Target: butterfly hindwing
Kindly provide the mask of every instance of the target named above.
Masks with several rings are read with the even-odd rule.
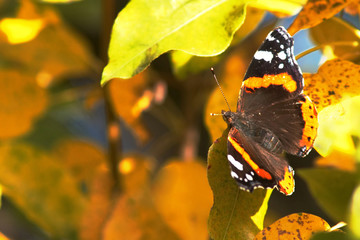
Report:
[[[231,175],[236,181],[240,188],[251,192],[256,188],[272,188],[276,187],[284,194],[289,195],[293,193],[294,187],[293,171],[286,161],[286,160],[268,151],[255,142],[251,139],[241,134],[239,130],[234,127],[230,129],[228,137],[228,159],[231,170]]]

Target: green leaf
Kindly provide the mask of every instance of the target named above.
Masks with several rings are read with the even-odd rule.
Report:
[[[226,54],[222,54],[217,56],[211,57],[199,57],[188,54],[182,51],[172,51],[170,56],[171,56],[172,65],[174,73],[179,79],[183,79],[192,74],[196,74],[206,69],[208,70],[219,62],[227,56]],[[233,39],[230,46],[234,46],[240,42],[245,38],[258,26],[265,15],[265,11],[257,8],[248,7],[246,10],[246,18],[238,31],[234,34]]]
[[[315,198],[321,207],[328,213],[330,217],[337,221],[347,221],[347,216],[348,208],[352,194],[357,184],[359,177],[359,175],[354,172],[345,171],[336,169],[324,168],[318,168],[314,169],[301,169],[296,171],[301,177],[305,179],[312,194]]]
[[[353,234],[355,235],[357,239],[360,239],[360,227],[359,229],[360,223],[360,185],[358,185],[352,197],[352,203],[351,201],[349,216],[350,214],[349,225],[350,229],[351,229]]]
[[[23,212],[28,218],[37,224],[53,238],[71,239],[75,239],[76,233],[86,200],[85,195],[82,191],[79,183],[60,162],[54,159],[51,155],[26,145],[18,144],[2,144],[0,147],[0,182],[4,190],[4,194],[12,200]]]
[[[315,233],[311,239],[312,240],[330,240],[328,239],[335,240],[354,240],[347,234],[343,232],[337,231],[335,232],[327,232]]]
[[[267,210],[267,206],[272,190],[257,189],[252,193],[247,192],[239,189],[234,179],[231,178],[228,162],[226,157],[227,153],[226,143],[228,131],[225,131],[222,137],[215,141],[209,150],[208,159],[208,180],[214,195],[214,204],[211,210],[209,220],[209,231],[211,239],[253,239],[258,232],[263,228],[263,221]]]
[[[246,3],[250,0],[211,0],[207,1],[185,0],[170,1],[160,0],[155,1],[137,0],[133,0],[120,12],[116,19],[114,24],[109,47],[109,63],[104,69],[101,82],[102,85],[113,78],[129,78],[142,71],[156,58],[163,53],[172,50],[181,50],[194,55],[203,56],[213,56],[221,53],[228,47],[235,31],[240,27],[244,20]]]

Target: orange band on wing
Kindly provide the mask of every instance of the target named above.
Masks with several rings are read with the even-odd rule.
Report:
[[[259,168],[259,166],[253,161],[249,155],[234,139],[229,136],[228,137],[228,141],[230,142],[237,152],[241,153],[240,154],[244,159],[257,174],[258,175],[263,178],[270,180],[272,179],[271,175],[266,171],[263,169]]]
[[[289,169],[286,167],[285,166],[285,171],[284,178],[278,182],[279,190],[281,192],[285,194],[286,195],[290,195],[294,192],[295,186],[295,184],[293,175],[294,175],[292,168],[290,166],[290,172]]]
[[[303,116],[303,118],[305,122],[305,127],[304,125],[302,140],[301,138],[300,143],[302,146],[306,146],[306,149],[310,149],[312,146],[316,137],[317,133],[318,123],[317,116],[317,112],[315,106],[307,96],[305,97],[305,101],[302,105],[301,108]]]
[[[287,91],[292,92],[296,91],[297,89],[297,84],[296,82],[289,74],[285,73],[280,73],[282,74],[272,75],[265,75],[262,77],[251,77],[244,81],[243,85],[245,88],[245,92],[247,87],[248,88],[252,89],[264,87],[265,88],[269,87],[271,85],[282,85]]]

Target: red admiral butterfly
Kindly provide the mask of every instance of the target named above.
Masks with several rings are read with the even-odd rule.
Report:
[[[270,32],[254,56],[245,75],[239,95],[236,112],[222,111],[223,118],[230,128],[227,142],[228,153],[227,157],[231,168],[231,174],[241,189],[252,192],[256,188],[276,188],[285,195],[291,195],[294,191],[295,186],[293,169],[281,155],[284,151],[293,155],[305,157],[311,149],[317,133],[318,122],[316,109],[309,97],[303,94],[304,80],[300,69],[295,59],[293,51],[293,39],[283,27],[279,27]]]

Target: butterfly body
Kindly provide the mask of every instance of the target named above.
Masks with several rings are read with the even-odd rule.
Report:
[[[230,129],[228,136],[228,158],[232,176],[241,188],[250,192],[259,187],[264,188],[276,188],[286,195],[291,195],[294,191],[295,184],[294,179],[294,171],[281,154],[285,152],[302,157],[306,156],[311,149],[316,136],[317,128],[317,113],[315,107],[309,98],[303,94],[304,83],[301,71],[295,59],[293,52],[293,39],[282,26],[271,31],[255,55],[244,78],[240,92],[236,112],[228,111],[223,111],[222,114]]]

